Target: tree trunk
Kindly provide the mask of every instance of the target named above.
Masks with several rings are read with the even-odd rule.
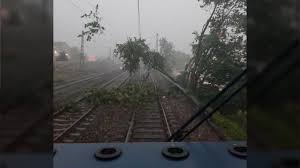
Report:
[[[191,74],[191,81],[188,81],[188,87],[190,86],[194,89],[197,82],[195,81],[197,77],[196,76],[196,65],[200,60],[199,56],[200,54],[200,50],[202,43],[203,38],[206,31],[210,23],[213,16],[214,15],[218,5],[218,4],[219,3],[215,4],[213,11],[210,16],[206,22],[206,23],[202,30],[198,40],[198,46],[197,46],[195,55],[191,60],[189,63],[190,65],[193,64],[195,65],[190,69],[189,74]]]
[[[198,57],[200,53],[200,49],[202,44],[202,40],[207,29],[209,24],[210,24],[212,18],[215,13],[216,9],[218,5],[218,3],[216,3],[214,7],[213,11],[210,16],[205,25],[203,28],[198,40],[198,45],[196,49],[196,58]]]

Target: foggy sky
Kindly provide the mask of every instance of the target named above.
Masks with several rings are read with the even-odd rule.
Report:
[[[83,21],[80,17],[84,12],[88,13],[98,1],[100,6],[100,16],[103,18],[102,23],[106,30],[103,34],[95,36],[91,42],[85,42],[85,52],[89,55],[95,55],[98,57],[108,56],[110,48],[114,49],[115,43],[122,43],[126,41],[128,37],[138,37],[138,27],[137,4],[137,0],[54,0],[54,41],[65,41],[70,45],[80,47],[80,40],[77,36],[81,31],[83,27]],[[155,48],[155,34],[158,33],[160,37],[165,37],[174,44],[175,49],[191,54],[191,47],[190,45],[193,41],[194,35],[191,33],[195,31],[200,31],[202,27],[209,15],[209,11],[200,8],[197,0],[140,0],[141,22],[141,28],[142,38],[146,38],[148,43],[151,48]]]

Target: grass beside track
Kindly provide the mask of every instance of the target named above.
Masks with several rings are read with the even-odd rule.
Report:
[[[247,135],[245,131],[240,127],[240,125],[233,121],[227,118],[225,117],[227,116],[222,115],[219,113],[215,113],[212,118],[212,121],[217,125],[221,127],[225,132],[226,136],[227,136],[234,140],[245,140],[247,139]]]
[[[216,126],[221,128],[224,132],[225,136],[226,136],[230,139],[235,140],[247,140],[246,127],[246,116],[241,115],[237,116],[229,115],[222,115],[218,112],[212,116],[212,121]],[[195,91],[191,91],[185,88],[181,89],[177,87],[181,85],[175,86],[174,82],[175,83],[177,83],[178,82],[169,75],[165,73],[160,72],[169,82],[173,83],[174,88],[173,86],[172,89],[171,87],[170,94],[175,94],[175,96],[178,92],[178,91],[183,93],[189,97],[193,100],[195,104],[197,104],[201,102],[208,102],[211,98],[211,97],[215,95],[203,96],[199,97],[199,95],[195,94],[196,92]]]
[[[145,84],[143,85],[131,84],[125,86],[121,88],[115,88],[110,90],[102,89],[92,89],[88,91],[87,95],[89,95],[87,100],[96,105],[103,104],[113,104],[127,106],[141,106],[145,104],[149,98],[154,97],[153,93],[154,93],[150,86],[149,86]]]

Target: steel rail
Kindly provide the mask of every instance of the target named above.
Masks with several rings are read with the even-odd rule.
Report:
[[[68,87],[84,82],[92,80],[101,78],[104,74],[105,73],[100,73],[102,74],[93,75],[89,76],[89,77],[77,80],[71,81],[67,83],[55,86],[54,86],[53,90],[56,91],[58,91],[67,87]]]
[[[151,75],[149,76],[152,83],[153,83],[155,94],[157,96],[157,100],[159,105],[159,108],[163,116],[163,121],[165,124],[167,128],[166,133],[168,138],[172,134],[171,131],[170,127],[165,110],[161,102],[161,100],[158,93],[156,84]],[[136,114],[136,112],[134,111],[131,116],[131,117],[128,129],[126,134],[125,141],[123,142],[128,143],[130,139],[132,136],[135,120]]]
[[[88,115],[97,107],[97,105],[93,105],[87,112],[83,114],[76,120],[65,129],[60,134],[54,138],[54,142],[60,139],[61,138],[68,132],[76,125],[80,122]],[[104,88],[108,86],[113,82],[119,77],[122,75],[123,75],[127,72],[124,72],[120,74],[109,81],[105,83],[100,87],[103,88]],[[119,87],[125,83],[129,77],[127,77],[116,87]],[[80,101],[87,97],[86,95],[85,97],[83,97]]]
[[[209,106],[214,102],[218,100],[221,96],[227,92],[227,90],[231,89],[237,83],[246,75],[247,69],[245,69],[238,75],[229,83],[228,83],[226,87],[212,98],[209,102],[204,105],[204,107],[200,108],[199,108],[198,112],[194,113],[189,119],[168,139],[171,140],[177,137],[192,121],[193,121],[199,116],[204,113],[205,114],[207,113],[207,109],[211,107]]]
[[[202,104],[193,96],[188,93],[188,91],[187,91],[181,86],[177,83],[171,78],[167,75],[158,70],[155,70],[161,75],[168,81],[179,89],[183,94],[184,95],[192,101],[192,103],[198,107]],[[212,128],[218,135],[220,139],[225,140],[227,140],[227,136],[226,138],[222,130],[209,120],[205,121],[207,122],[208,126]],[[210,111],[212,111],[212,109],[210,107],[206,108]],[[206,111],[203,113],[207,114],[207,111]],[[171,134],[170,138],[172,136]]]
[[[74,121],[71,125],[67,127],[64,131],[54,138],[54,142],[56,141],[64,135],[70,130],[78,123],[83,119],[89,114],[90,114],[91,110],[92,112],[93,110],[96,106],[94,106],[90,108],[87,112],[82,115],[81,116],[80,118]]]
[[[167,119],[166,113],[163,106],[161,102],[161,100],[158,93],[156,84],[154,80],[150,74],[150,78],[154,86],[155,93],[156,93],[159,105],[161,110],[164,117],[164,120],[167,128],[167,132],[168,132],[169,136],[169,138],[172,134],[169,124],[168,120]]]
[[[134,111],[131,117],[131,118],[130,122],[129,127],[126,134],[125,143],[128,143],[131,135],[132,134],[133,124],[134,126],[135,115],[135,111]]]
[[[69,105],[75,103],[77,103],[83,100],[89,96],[90,95],[86,95],[84,96],[83,96],[79,98],[73,102],[67,105],[66,105],[57,111],[56,112],[55,111],[53,115],[56,116],[65,110],[68,106]],[[109,85],[110,84],[119,77],[125,74],[127,72],[124,72],[120,74],[115,77],[107,82],[106,82],[99,87],[102,88],[103,88]]]

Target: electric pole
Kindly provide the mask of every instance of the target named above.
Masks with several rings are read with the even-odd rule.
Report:
[[[140,25],[141,27],[140,22],[140,5],[139,0],[138,1],[138,30],[140,40],[141,38],[141,28]]]
[[[82,30],[81,39],[81,46],[80,61],[80,65],[84,64],[85,57],[84,54],[84,33]]]
[[[159,44],[158,45],[159,41],[159,36],[157,32],[156,35],[156,51],[159,52],[158,46]]]

